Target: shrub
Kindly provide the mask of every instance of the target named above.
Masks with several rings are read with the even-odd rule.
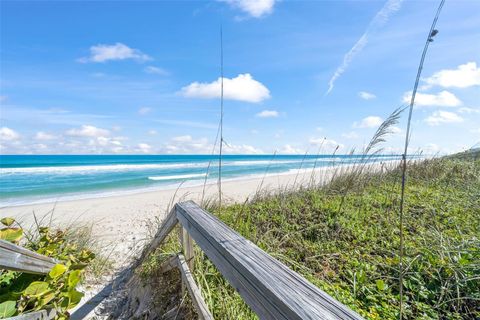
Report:
[[[72,241],[67,239],[67,232],[59,230],[54,230],[48,227],[38,227],[36,240],[30,237],[25,243],[26,248],[46,256],[54,258],[60,262],[49,271],[48,275],[39,275],[7,270],[0,270],[0,318],[4,318],[44,309],[55,309],[58,319],[69,319],[68,311],[79,303],[84,294],[75,288],[81,280],[83,271],[91,262],[95,256],[90,250],[81,247]],[[0,238],[17,244],[25,237],[24,231],[20,226],[14,227],[15,220],[11,218],[5,218],[0,221],[4,226],[0,231]]]

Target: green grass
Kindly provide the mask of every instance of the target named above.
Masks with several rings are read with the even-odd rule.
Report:
[[[289,192],[259,196],[253,202],[208,209],[231,227],[338,300],[368,319],[398,319],[399,313],[399,256],[398,205],[401,173],[397,168],[383,173],[357,173],[339,177],[332,184]],[[404,312],[407,319],[477,319],[480,314],[480,160],[437,159],[415,164],[409,168],[406,195],[405,226],[405,241]],[[257,319],[254,314],[204,255],[197,249],[195,278],[214,317],[218,319]]]

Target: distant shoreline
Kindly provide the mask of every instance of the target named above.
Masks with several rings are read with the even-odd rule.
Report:
[[[168,156],[169,161],[165,161],[165,156],[139,157],[129,158],[128,162],[123,155],[119,158],[111,157],[92,157],[84,164],[78,163],[78,160],[64,160],[64,156],[53,156],[46,161],[40,162],[31,161],[29,157],[22,157],[22,161],[12,159],[11,163],[2,163],[0,170],[0,181],[3,185],[3,197],[0,201],[0,208],[53,203],[59,202],[132,195],[147,192],[156,192],[164,190],[174,190],[178,188],[204,186],[208,163],[204,157],[191,159],[187,156]],[[272,176],[295,174],[300,170],[301,174],[312,170],[315,164],[318,168],[347,165],[357,162],[360,158],[356,156],[351,157],[334,155],[317,157],[311,156],[306,159],[302,156],[278,156],[274,159],[270,156],[226,156],[223,182],[260,178]],[[209,173],[207,184],[214,184],[218,181],[216,163],[212,163]],[[377,163],[389,161],[398,156],[391,156],[383,155],[370,160]],[[97,159],[103,159],[101,163],[93,164]],[[218,159],[211,156],[207,159],[211,161]],[[111,163],[114,158],[116,163]]]

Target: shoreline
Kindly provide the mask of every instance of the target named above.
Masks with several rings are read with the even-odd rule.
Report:
[[[168,207],[177,202],[191,200],[201,203],[203,190],[203,185],[151,191],[124,195],[115,195],[104,197],[4,207],[0,209],[1,217],[14,217],[25,229],[29,229],[35,225],[35,218],[40,225],[51,222],[56,227],[64,228],[84,226],[90,228],[93,237],[99,244],[103,253],[110,256],[121,257],[125,261],[115,261],[115,265],[122,266],[153,234],[166,215]],[[224,180],[222,184],[222,194],[225,204],[243,202],[251,198],[259,190],[271,192],[292,189],[295,182],[295,188],[306,185],[311,182],[311,173],[314,172],[315,178],[314,183],[327,183],[335,172],[346,172],[355,165],[347,164],[313,169],[301,169],[294,173],[286,173],[268,174],[261,177],[243,177],[232,180]],[[218,188],[216,183],[212,183],[205,186],[205,200],[217,199]],[[368,171],[374,171],[397,161],[389,161],[381,163],[371,163],[367,164]]]
[[[89,192],[74,194],[66,194],[55,197],[43,198],[22,203],[22,200],[0,203],[0,210],[7,208],[48,204],[81,200],[90,200],[114,197],[127,196],[152,192],[169,191],[180,189],[203,187],[204,183],[204,180],[186,180],[170,184],[156,186],[144,187],[100,191],[95,193]],[[252,180],[261,179],[274,176],[279,176],[303,174],[310,172],[312,172],[313,168],[307,168],[305,169],[290,169],[286,171],[271,173],[267,173],[249,174],[241,176],[231,177],[222,179],[223,184],[224,183],[247,180]],[[335,165],[320,167],[315,170],[335,168],[352,165],[350,164],[339,165]],[[217,180],[207,179],[206,187],[217,184]]]
[[[168,184],[156,186],[145,186],[134,188],[130,188],[92,192],[91,191],[77,194],[70,194],[60,195],[56,197],[42,198],[23,203],[22,200],[0,203],[0,210],[7,208],[48,204],[53,204],[63,202],[82,200],[89,200],[121,196],[125,196],[153,192],[165,191],[190,188],[203,187],[204,183],[204,180],[191,180],[185,179],[184,181]],[[290,169],[286,171],[267,173],[257,173],[225,178],[221,179],[224,183],[247,180],[252,180],[261,179],[274,176],[278,176],[293,175],[311,173],[314,168],[307,168],[303,169]],[[337,168],[355,165],[356,164],[336,164],[318,167],[314,170]],[[207,179],[206,186],[217,184],[217,179]]]
[[[167,190],[174,190],[178,188],[203,186],[206,173],[183,173],[163,176],[148,176],[147,179],[151,181],[164,181],[164,183],[152,184],[145,183],[141,185],[133,186],[124,186],[114,185],[100,189],[93,189],[81,191],[69,190],[65,192],[54,192],[51,194],[21,194],[0,200],[0,209],[31,205],[100,198],[105,198],[115,196],[126,196],[134,194]],[[226,182],[260,178],[279,175],[302,174],[306,171],[310,171],[314,168],[310,166],[302,167],[303,160],[293,162],[299,162],[301,168],[286,168],[283,170],[273,169],[272,172],[267,172],[269,167],[265,167],[266,171],[261,172],[238,174],[224,176],[222,180]],[[83,171],[92,166],[61,166],[56,167],[42,167],[0,168],[0,174],[7,172],[37,172],[62,170],[62,173],[66,169],[77,171]],[[356,164],[358,159],[344,162],[342,158],[332,158],[330,163],[318,164],[317,169],[352,165]],[[109,165],[93,166],[99,170],[105,170],[105,166],[116,170],[120,167],[133,167],[158,166],[152,164],[130,165],[116,165]],[[289,163],[293,160],[280,160],[275,162],[263,160],[255,160],[252,162],[268,162],[268,164]],[[395,161],[391,156],[384,156],[385,160],[368,161],[368,163],[377,163]],[[217,178],[210,178],[211,171],[207,179],[207,184],[215,184]],[[179,164],[160,164],[159,166],[179,166]],[[182,166],[198,165],[194,164],[180,164]],[[310,165],[313,160],[306,160]],[[234,161],[231,163],[244,162],[242,161]],[[53,185],[51,190],[55,190]]]

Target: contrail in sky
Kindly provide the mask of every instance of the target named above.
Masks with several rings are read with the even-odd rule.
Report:
[[[357,54],[362,51],[368,42],[368,39],[371,33],[384,25],[389,19],[390,15],[394,13],[400,9],[401,5],[404,0],[388,0],[383,7],[375,16],[371,21],[369,25],[364,33],[350,50],[349,52],[345,54],[342,64],[338,66],[334,74],[331,78],[329,82],[329,87],[325,95],[327,95],[332,91],[335,82],[346,70],[355,56]]]

